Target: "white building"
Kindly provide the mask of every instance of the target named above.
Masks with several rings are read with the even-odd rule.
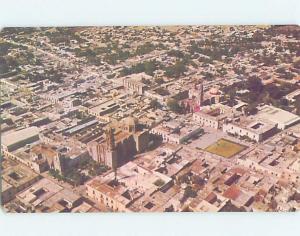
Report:
[[[253,119],[246,117],[241,117],[229,122],[225,122],[223,125],[223,132],[241,137],[246,137],[254,141],[259,142],[260,142],[271,136],[275,132],[276,128],[276,125],[270,122],[268,122],[260,120]]]
[[[208,127],[213,127],[211,128],[218,129],[220,127],[220,123],[218,117],[215,117],[210,115],[203,112],[198,112],[193,114],[193,120],[199,123],[200,125]]]
[[[10,152],[15,150],[26,145],[34,142],[39,140],[39,130],[37,127],[33,126],[27,128],[12,132],[1,136],[1,143],[2,151],[5,152]]]
[[[151,129],[150,133],[157,135],[162,137],[164,143],[165,142],[173,143],[177,144],[181,144],[187,141],[194,136],[201,134],[202,130],[202,128],[196,125],[197,126],[187,126],[181,125],[181,124],[175,127],[172,122],[165,122]]]
[[[256,116],[260,119],[267,120],[276,124],[278,129],[284,130],[285,129],[295,124],[300,122],[300,118],[299,116],[289,112],[272,106],[266,105],[261,108]]]

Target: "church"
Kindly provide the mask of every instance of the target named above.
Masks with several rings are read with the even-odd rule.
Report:
[[[144,151],[148,148],[150,136],[149,131],[145,129],[139,125],[138,120],[132,117],[128,117],[122,121],[111,125],[106,129],[105,134],[105,139],[101,142],[92,142],[88,144],[88,151],[94,160],[100,163],[102,163],[114,169],[119,167],[132,160],[135,154],[140,153]]]

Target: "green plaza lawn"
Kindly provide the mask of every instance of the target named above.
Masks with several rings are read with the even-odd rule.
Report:
[[[204,149],[206,151],[223,157],[228,158],[229,158],[239,153],[247,148],[246,146],[230,141],[222,138],[223,139],[220,139],[216,142],[209,146]]]

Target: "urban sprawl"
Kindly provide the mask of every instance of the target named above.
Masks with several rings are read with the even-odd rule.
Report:
[[[250,26],[243,26],[90,27],[4,28],[0,33],[1,131],[1,198],[3,208],[9,212],[205,212],[242,211],[298,211],[300,207],[300,27],[295,25],[269,26]]]

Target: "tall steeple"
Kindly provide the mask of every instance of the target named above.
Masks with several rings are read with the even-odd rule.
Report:
[[[204,98],[204,88],[202,80],[199,85],[198,83],[199,97],[199,102],[198,100],[200,107],[202,105]]]
[[[110,150],[114,150],[115,148],[114,130],[112,127],[109,127],[106,131],[106,141],[108,146]]]

